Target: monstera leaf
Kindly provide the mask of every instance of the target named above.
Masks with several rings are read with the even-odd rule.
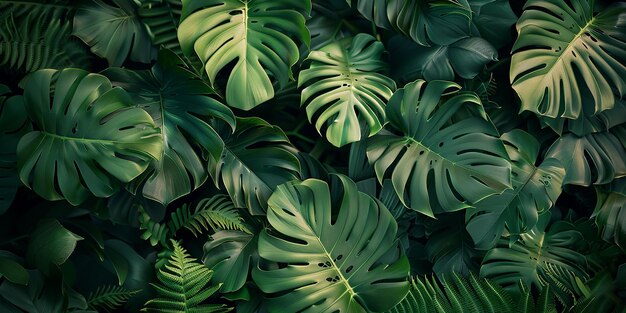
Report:
[[[160,157],[162,149],[162,138],[151,117],[145,110],[130,106],[131,100],[127,93],[120,88],[112,88],[110,81],[106,77],[77,69],[65,69],[61,71],[47,69],[35,72],[26,77],[22,82],[25,103],[29,118],[36,125],[36,130],[24,135],[19,142],[17,149],[19,176],[23,183],[30,187],[41,196],[49,200],[66,199],[71,203],[77,205],[86,199],[90,192],[99,197],[111,196],[117,189],[116,181],[128,182],[140,175],[151,161]]]
[[[235,0],[183,0],[183,8],[178,34],[182,50],[187,56],[195,52],[203,62],[210,81],[214,83],[218,73],[231,63],[236,63],[231,71],[226,88],[226,99],[228,104],[237,108],[248,110],[274,97],[273,78],[281,88],[285,87],[292,75],[291,68],[299,59],[299,50],[292,37],[308,45],[310,39],[303,14],[308,15],[311,9],[310,0],[288,0],[276,1],[254,0],[245,1]]]
[[[205,120],[209,118],[217,118],[223,120],[234,129],[235,121],[233,113],[224,105],[208,96],[214,91],[184,67],[183,62],[172,52],[165,50],[159,56],[158,63],[149,71],[134,71],[117,68],[109,68],[102,73],[110,78],[113,84],[122,87],[130,93],[134,104],[146,110],[153,118],[160,128],[164,143],[162,158],[153,162],[153,168],[145,173],[145,183],[143,187],[143,195],[147,198],[155,200],[165,205],[189,193],[205,182],[207,174],[201,152],[206,150],[214,160],[221,156],[224,144],[219,135]],[[194,151],[194,146],[200,147],[201,151]]]
[[[265,214],[265,209],[267,205],[267,200],[273,191],[278,185],[297,178],[300,167],[298,159],[291,151],[291,146],[287,137],[278,127],[271,125],[259,118],[239,118],[237,122],[236,130],[233,135],[229,129],[220,128],[220,133],[224,139],[225,145],[224,150],[220,158],[215,160],[209,159],[209,171],[217,185],[221,181],[236,207],[248,208],[252,214],[259,215]]]
[[[269,294],[268,307],[270,311],[291,312],[313,311],[318,312],[379,312],[389,309],[401,301],[408,291],[409,264],[406,256],[399,256],[399,247],[396,238],[397,224],[384,205],[370,196],[358,191],[355,183],[345,176],[337,175],[342,191],[339,199],[332,199],[329,187],[325,182],[315,179],[309,179],[302,182],[292,182],[279,186],[269,200],[268,219],[275,231],[264,230],[259,237],[259,254],[264,260],[286,264],[282,267],[254,268],[253,278],[262,291]]]
[[[480,272],[481,276],[488,278],[501,285],[508,288],[516,288],[520,280],[527,286],[534,285],[540,289],[545,283],[546,277],[552,266],[557,266],[580,277],[584,276],[583,267],[586,263],[585,256],[576,251],[579,243],[583,241],[582,233],[570,227],[568,222],[559,221],[547,229],[550,218],[550,213],[542,215],[533,229],[526,233],[520,235],[519,241],[509,246],[509,241],[502,239],[499,246],[488,251],[484,259]]]
[[[470,23],[471,15],[470,10],[454,0],[416,0],[412,1],[394,0],[347,0],[348,3],[356,2],[353,6],[368,19],[374,22],[377,26],[388,29],[394,29],[399,31],[421,45],[428,46],[432,43],[439,45],[448,45],[460,39],[468,36],[470,32]]]
[[[465,228],[465,224],[462,212],[454,212],[437,216],[437,220],[429,231],[432,232],[426,244],[426,252],[430,261],[433,263],[433,272],[439,275],[446,273],[457,273],[463,275],[468,275],[477,270],[483,255],[482,251],[477,251],[471,238]]]
[[[494,247],[506,228],[509,234],[519,234],[532,229],[537,222],[540,214],[552,207],[562,190],[562,182],[565,175],[565,170],[556,159],[548,159],[542,162],[540,166],[535,166],[539,152],[539,142],[531,135],[521,130],[517,129],[501,136],[512,163],[512,181],[513,189],[507,190],[503,194],[491,196],[475,204],[473,208],[467,209],[467,229],[474,241],[477,248],[486,250]]]
[[[626,154],[626,125],[620,125],[613,128],[609,131],[591,134],[586,136],[580,137],[573,134],[568,134],[560,137],[549,149],[545,157],[558,159],[567,171],[563,183],[585,186],[593,184],[605,184],[611,182],[614,178],[626,175],[626,159],[623,158]]]
[[[511,28],[516,22],[518,18],[513,11],[509,0],[467,0],[472,13],[472,26],[477,29],[472,31],[472,35],[478,35],[489,42],[498,49],[509,44],[512,39]],[[461,4],[466,0],[460,0]]]
[[[517,24],[519,36],[513,48],[510,76],[513,87],[522,100],[522,108],[547,117],[575,119],[581,115],[584,106],[592,106],[587,115],[593,115],[614,107],[615,103],[614,91],[621,96],[626,95],[626,25],[623,21],[626,17],[626,2],[616,2],[594,16],[595,0],[532,0],[525,3],[525,10]],[[581,100],[588,91],[592,96],[595,103],[586,103]]]
[[[77,12],[74,18],[74,34],[90,46],[93,53],[108,60],[110,66],[121,66],[128,57],[132,61],[149,63],[155,55],[148,31],[137,15],[135,3],[131,0],[112,0],[118,6],[112,6],[99,0],[84,1],[86,2]]]
[[[626,178],[621,178],[614,181],[606,190],[602,189],[598,189],[598,195],[597,204],[594,212],[591,218],[595,218],[595,222],[602,234],[602,238],[608,242],[613,242],[626,251]]]
[[[28,120],[22,96],[17,96],[9,97],[10,89],[4,85],[0,85],[0,214],[4,213],[9,207],[13,201],[17,189],[20,184],[17,171],[17,162],[16,151],[19,139],[33,128]]]
[[[371,23],[358,14],[354,14],[354,10],[343,0],[318,0],[313,3],[311,14],[311,18],[307,19],[306,24],[311,36],[311,49],[316,50],[341,39],[353,36],[361,32],[365,33],[371,29]]]
[[[245,284],[248,278],[250,270],[250,265],[258,259],[257,246],[258,248],[258,235],[255,235],[235,230],[221,230],[210,236],[211,240],[206,243],[203,248],[204,252],[204,256],[203,260],[204,264],[215,272],[214,276],[215,280],[223,283],[220,290],[224,293],[233,292],[242,288]]]
[[[433,45],[428,47],[413,43],[401,36],[394,36],[389,43],[391,54],[391,68],[393,76],[400,81],[412,81],[418,78],[422,78],[428,81],[433,80],[453,80],[456,72],[461,78],[471,79],[478,75],[488,62],[497,61],[497,51],[489,42],[479,37],[464,38],[448,46]]]
[[[490,195],[502,193],[505,189],[510,188],[510,178],[511,166],[507,160],[506,151],[494,126],[482,117],[476,116],[460,117],[451,121],[452,117],[464,109],[482,108],[479,98],[475,94],[459,92],[460,86],[452,82],[442,81],[427,82],[418,80],[397,91],[388,103],[386,111],[391,125],[403,135],[378,135],[373,137],[368,145],[367,157],[374,165],[378,179],[381,183],[386,173],[390,171],[393,184],[398,196],[406,203],[404,192],[407,192],[411,208],[428,216],[433,216],[434,211],[456,211],[467,207]]]
[[[299,86],[306,86],[302,92],[302,105],[306,105],[306,109],[309,120],[316,119],[315,125],[319,132],[326,128],[326,138],[334,145],[339,147],[359,140],[365,136],[372,136],[382,129],[385,119],[385,102],[392,96],[396,82],[380,73],[388,66],[381,60],[381,56],[384,51],[384,46],[372,36],[365,34],[360,34],[355,37],[328,44],[317,51],[312,51],[305,62],[310,62],[309,68],[302,71],[299,76],[298,82]],[[361,131],[361,124],[365,124],[370,129],[363,135]]]

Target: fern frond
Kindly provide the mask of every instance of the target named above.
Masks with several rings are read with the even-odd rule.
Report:
[[[171,214],[171,219],[168,225],[172,233],[175,233],[183,227],[192,232],[196,237],[200,234],[209,229],[218,230],[239,230],[247,233],[251,233],[245,225],[237,209],[229,198],[225,195],[220,194],[200,201],[196,206],[192,213],[190,206],[184,205]]]
[[[29,72],[44,68],[87,67],[89,62],[86,48],[77,40],[71,37],[72,25],[70,17],[75,10],[70,6],[41,3],[10,1],[12,2],[0,3],[0,18],[1,22],[0,29],[0,66],[7,66],[14,69]]]
[[[138,209],[138,218],[140,230],[143,230],[141,237],[144,240],[149,240],[150,244],[154,247],[157,243],[161,243],[163,246],[167,246],[168,241],[171,237],[170,230],[167,225],[164,225],[160,223],[153,221],[148,213],[140,206]]]
[[[89,308],[95,310],[101,311],[103,310],[107,312],[110,310],[114,310],[118,308],[133,296],[140,291],[132,291],[120,286],[108,285],[110,286],[101,286],[97,288],[95,292],[91,292],[87,298],[87,303]]]
[[[154,45],[161,46],[174,52],[178,55],[183,55],[178,41],[177,34],[182,8],[182,0],[143,0],[141,5],[137,11],[143,23],[147,26]]]
[[[221,284],[213,286],[208,286],[213,274],[213,272],[195,259],[190,257],[186,250],[180,246],[178,242],[172,240],[173,253],[168,263],[162,268],[158,270],[157,276],[161,284],[151,284],[157,292],[158,297],[148,301],[142,311],[166,313],[171,312],[204,312],[208,313],[215,312],[227,312],[231,309],[223,305],[217,305],[201,304],[204,302],[220,288]]]
[[[182,0],[142,0],[138,10],[138,14],[141,20],[147,27],[151,38],[154,45],[168,49],[172,51],[184,60],[187,65],[193,69],[201,79],[204,73],[202,62],[195,56],[188,56],[184,55],[180,46],[178,39],[178,30],[182,9]]]
[[[432,312],[441,313],[468,312],[516,312],[513,297],[510,293],[491,281],[483,278],[479,278],[475,276],[466,277],[462,277],[456,274],[450,276],[446,276],[441,280],[437,280],[434,276],[430,279],[426,278],[422,279],[416,278],[412,280],[412,287],[409,293],[404,300],[390,311],[390,313],[414,313],[421,312],[428,313]]]

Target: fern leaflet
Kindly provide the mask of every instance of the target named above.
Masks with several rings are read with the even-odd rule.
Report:
[[[157,271],[157,276],[161,284],[151,284],[157,292],[158,297],[148,301],[142,311],[166,313],[197,312],[209,313],[214,312],[227,312],[231,310],[224,305],[212,304],[201,304],[204,302],[220,288],[221,284],[209,287],[207,286],[212,277],[213,272],[195,259],[190,257],[186,250],[179,245],[176,241],[172,240],[173,253],[167,265]]]

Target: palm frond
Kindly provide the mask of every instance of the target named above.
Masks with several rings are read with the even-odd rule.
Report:
[[[208,286],[213,274],[213,272],[195,259],[190,257],[186,250],[180,246],[178,242],[172,240],[171,243],[174,248],[173,253],[168,263],[162,268],[158,270],[157,274],[160,284],[151,284],[157,292],[158,297],[148,301],[142,311],[147,312],[173,313],[176,312],[227,312],[231,309],[224,305],[212,304],[201,304],[204,302],[220,288],[221,284],[212,286]]]
[[[89,65],[89,57],[85,46],[71,36],[72,28],[71,16],[74,12],[74,7],[49,3],[17,2],[13,1],[9,3],[0,3],[0,18],[1,22],[0,33],[0,66],[6,66],[16,70],[30,72],[43,68],[53,68],[76,67],[83,68]]]
[[[95,292],[91,292],[87,298],[87,304],[90,309],[108,312],[110,310],[114,310],[118,308],[126,302],[126,301],[139,292],[140,291],[132,291],[120,286],[109,285],[107,286],[101,286],[97,288]]]

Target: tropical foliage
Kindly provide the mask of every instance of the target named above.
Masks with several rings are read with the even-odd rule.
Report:
[[[442,312],[626,312],[626,1],[589,0],[0,0],[0,312],[311,312]]]

